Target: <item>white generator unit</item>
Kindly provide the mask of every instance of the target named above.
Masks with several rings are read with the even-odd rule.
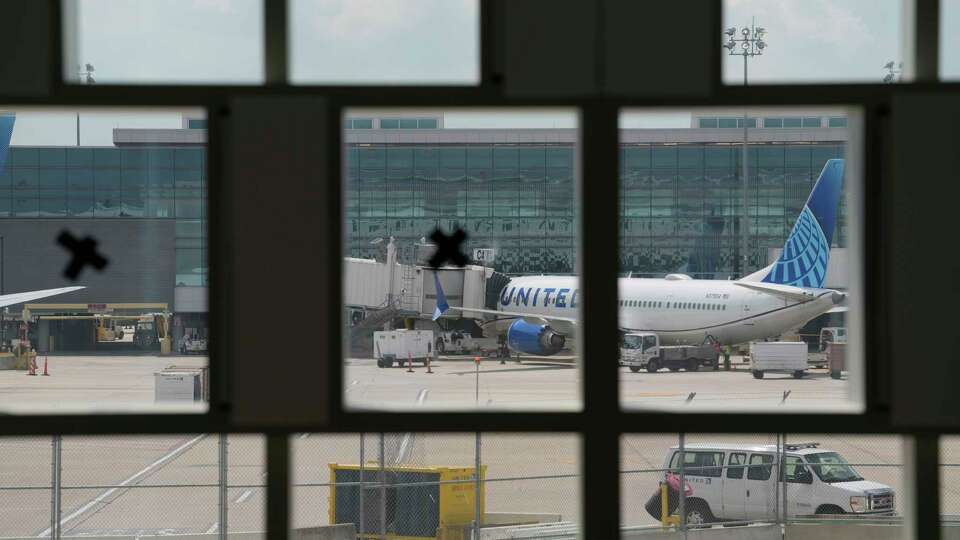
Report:
[[[155,401],[159,402],[182,401],[204,401],[209,400],[209,389],[207,377],[207,368],[197,368],[170,366],[159,372],[155,372]]]
[[[790,373],[795,378],[802,378],[808,366],[807,359],[807,342],[798,341],[790,342],[752,342],[750,346],[750,353],[753,376],[758,379],[762,379],[766,372]]]
[[[433,355],[434,334],[432,330],[394,330],[390,331],[380,331],[374,332],[374,356],[377,361],[377,365],[382,368],[391,367],[395,364],[401,366],[410,361],[426,363],[427,357]]]

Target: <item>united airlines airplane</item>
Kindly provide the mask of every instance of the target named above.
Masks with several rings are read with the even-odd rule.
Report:
[[[619,278],[619,327],[626,332],[655,332],[663,344],[698,344],[711,337],[721,344],[734,344],[776,336],[798,328],[823,313],[844,310],[845,293],[824,288],[839,200],[842,195],[844,163],[840,158],[826,163],[785,244],[779,259],[769,266],[738,280],[695,280],[684,274],[671,274],[661,279]],[[577,326],[577,310],[580,293],[576,276],[527,276],[512,279],[501,292],[497,310],[450,307],[437,280],[438,307],[434,314],[434,321],[448,309],[492,315],[505,329],[508,346],[516,352],[542,356],[556,354],[564,348],[566,339]]]

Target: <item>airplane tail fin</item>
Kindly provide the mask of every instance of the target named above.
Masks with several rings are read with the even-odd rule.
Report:
[[[432,318],[433,322],[438,319],[450,308],[442,288],[437,272],[434,270],[434,276],[436,295],[436,306]]]
[[[786,241],[779,259],[766,268],[742,278],[742,281],[756,281],[801,287],[822,287],[825,280],[839,203],[843,193],[844,160],[840,159],[831,159],[826,162],[815,185],[792,230]]]

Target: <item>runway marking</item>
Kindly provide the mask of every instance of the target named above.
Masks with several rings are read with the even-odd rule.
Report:
[[[395,460],[395,464],[398,465],[407,460],[408,454],[412,448],[411,441],[415,439],[415,435],[408,432],[404,434],[399,446],[397,456]],[[419,391],[416,402],[417,406],[422,405],[430,390],[423,388]]]
[[[205,533],[206,534],[211,534],[217,531],[217,530],[219,526],[219,522],[214,522],[210,527]]]
[[[150,464],[125,480],[121,482],[115,487],[108,489],[92,500],[77,510],[60,520],[60,527],[62,531],[64,524],[76,518],[103,501],[121,489],[139,480],[144,476],[178,456],[198,443],[206,437],[206,434],[201,434],[176,448]],[[36,537],[49,537],[51,533],[51,527],[44,530]]]
[[[247,488],[234,502],[235,504],[239,504],[244,502],[253,494],[252,490],[248,489]]]

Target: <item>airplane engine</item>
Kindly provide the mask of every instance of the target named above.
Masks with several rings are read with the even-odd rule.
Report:
[[[558,333],[548,325],[531,324],[522,319],[519,319],[510,324],[507,334],[507,344],[513,350],[532,355],[547,356],[555,354],[562,350],[565,343],[565,336]]]

